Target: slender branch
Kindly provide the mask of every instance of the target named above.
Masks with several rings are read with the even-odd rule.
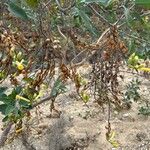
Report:
[[[108,134],[110,134],[111,130],[111,125],[110,121],[111,117],[111,103],[109,98],[107,99],[108,103],[108,121],[107,119],[108,127]]]
[[[0,138],[0,148],[4,146],[5,142],[7,139],[7,137],[10,131],[13,124],[12,122],[9,122],[5,129],[4,130]]]
[[[67,40],[67,38],[62,32],[59,25],[57,25],[57,28],[60,35],[66,40]]]
[[[99,13],[97,11],[91,4],[87,5],[93,10],[94,14],[98,16],[100,19],[109,25],[112,26],[112,24]]]
[[[46,8],[51,2],[51,0],[49,0],[42,8],[42,10]]]
[[[6,141],[8,137],[9,131],[10,133],[11,128],[14,123],[13,122],[9,122],[6,127],[2,133],[1,137],[0,138],[0,148],[4,146]],[[38,102],[34,104],[33,103],[32,109],[41,104],[52,99],[52,98],[56,98],[55,97],[49,96],[45,98],[44,98]]]
[[[145,16],[150,15],[150,10],[146,12],[141,15],[141,16]]]
[[[140,43],[144,42],[150,45],[150,42],[145,39],[144,39],[140,37],[135,36],[124,32],[124,34],[125,34],[129,37],[136,39],[140,42],[142,42]]]
[[[119,19],[113,24],[117,25],[123,18],[124,20],[125,14],[126,13],[123,13]],[[134,4],[128,9],[130,10],[136,5]],[[120,7],[124,8],[124,6],[119,7],[122,8]]]
[[[51,96],[47,96],[49,97],[44,98],[38,102],[32,105],[32,109],[45,102],[53,99],[54,98],[56,97]]]

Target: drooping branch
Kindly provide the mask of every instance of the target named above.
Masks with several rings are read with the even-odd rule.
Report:
[[[13,124],[15,124],[13,122],[9,122],[2,133],[0,139],[0,148],[4,146],[6,141],[8,137],[8,133],[9,134]],[[43,103],[52,99],[53,98],[55,97],[49,96],[47,97],[42,99],[38,102],[34,104],[33,105],[31,109],[32,109]]]
[[[36,107],[41,104],[45,103],[46,101],[53,100],[51,99],[56,97],[51,96],[47,96],[49,97],[46,97],[42,99],[38,102],[32,105],[32,109]]]

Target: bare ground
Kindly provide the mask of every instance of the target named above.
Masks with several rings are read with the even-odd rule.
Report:
[[[61,114],[59,118],[56,113],[53,114],[54,118],[49,117],[50,112],[49,109],[49,102],[42,105],[37,110],[41,112],[36,115],[36,110],[33,110],[32,119],[28,123],[29,128],[30,126],[30,131],[24,130],[23,134],[17,137],[13,142],[9,143],[9,142],[1,149],[4,150],[67,150],[128,150],[150,150],[150,118],[142,115],[138,115],[138,109],[142,102],[137,103],[133,103],[130,110],[124,110],[120,112],[112,111],[111,118],[111,123],[112,129],[116,134],[115,138],[119,144],[119,148],[114,148],[106,139],[106,131],[108,113],[107,112],[107,106],[103,113],[102,108],[92,101],[92,100],[87,103],[88,107],[80,100],[75,98],[74,93],[75,92],[69,91],[64,95],[60,95],[56,100],[56,108],[61,110]],[[149,99],[150,84],[148,80],[141,78],[142,82],[141,90],[140,92],[142,95],[141,101],[145,98]],[[131,80],[133,76],[130,74],[125,74],[125,78],[122,85],[124,85]]]

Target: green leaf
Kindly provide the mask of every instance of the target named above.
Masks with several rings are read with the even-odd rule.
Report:
[[[94,3],[98,3],[106,7],[107,7],[115,0],[81,0],[80,4],[81,3],[87,3],[85,4]]]
[[[131,26],[131,23],[133,19],[132,18],[129,8],[124,7],[124,12],[127,24],[130,26]]]
[[[150,0],[135,0],[135,4],[141,6],[143,6],[147,8],[150,8]]]
[[[83,21],[85,26],[92,34],[96,36],[96,31],[95,33],[94,28],[91,22],[91,20],[87,14],[85,13],[86,12],[81,9],[83,8],[75,8],[76,13],[81,17]]]
[[[22,87],[21,86],[17,86],[19,87],[14,88],[12,92],[8,97],[13,100],[17,99],[16,98],[16,95],[19,95],[22,90]]]
[[[3,93],[0,93],[0,101],[4,101],[7,97],[7,95]]]
[[[19,104],[21,108],[23,108],[30,109],[31,107],[31,106],[28,102],[24,101],[19,101]]]
[[[0,71],[0,80],[2,80],[2,79],[6,78],[6,72],[4,71]]]
[[[30,77],[24,77],[23,80],[24,81],[28,83],[30,83],[35,80]]]
[[[27,5],[31,8],[33,8],[33,9],[38,7],[39,1],[40,0],[26,0]]]
[[[0,111],[4,116],[5,114],[5,113],[7,106],[6,104],[1,104],[0,107]]]
[[[144,107],[141,107],[139,110],[139,114],[146,115],[146,116],[150,116],[150,107],[148,106]]]
[[[15,16],[20,18],[24,20],[28,20],[28,17],[25,11],[20,7],[12,2],[11,1],[8,5],[8,9],[12,15],[13,14]]]
[[[8,96],[4,93],[7,89],[7,87],[0,87],[0,102],[1,100],[4,104],[8,99]]]
[[[95,3],[93,2],[98,3],[103,3],[103,4],[108,2],[110,0],[81,0],[81,4],[82,2],[87,3]]]
[[[7,116],[3,118],[2,121],[3,122],[5,122],[10,118]]]
[[[0,94],[5,92],[7,89],[7,87],[0,87]]]
[[[11,99],[5,94],[1,94],[0,97],[0,102],[1,100],[4,104],[8,104],[11,103],[12,99]]]
[[[11,113],[16,109],[15,106],[11,105],[8,105],[5,110],[5,115],[9,115]]]
[[[65,86],[60,79],[61,78],[57,78],[57,80],[55,82],[51,92],[51,96],[55,96],[54,97],[61,93],[67,92],[66,91],[66,87]]]
[[[1,104],[0,107],[0,111],[4,116],[5,113],[5,109],[6,111],[7,105],[5,104]]]

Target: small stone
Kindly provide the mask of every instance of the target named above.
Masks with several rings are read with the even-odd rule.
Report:
[[[90,112],[89,108],[87,111],[86,109],[86,113],[90,113]]]
[[[42,134],[42,130],[38,129],[36,130],[38,135],[41,134]]]
[[[118,111],[114,111],[114,114],[117,115],[120,113]]]
[[[126,118],[130,116],[129,113],[127,113],[122,115],[124,116],[122,117]]]
[[[43,124],[39,124],[38,127],[38,128],[43,129],[47,129],[48,128],[48,124],[41,123]]]
[[[147,137],[146,133],[137,133],[136,138],[137,140],[141,142],[142,141],[146,139]]]
[[[69,121],[71,121],[75,118],[72,116],[71,116],[69,117]]]
[[[82,117],[83,119],[87,119],[87,114],[83,114]]]
[[[101,134],[101,130],[99,128],[97,131],[98,136],[99,135]]]

